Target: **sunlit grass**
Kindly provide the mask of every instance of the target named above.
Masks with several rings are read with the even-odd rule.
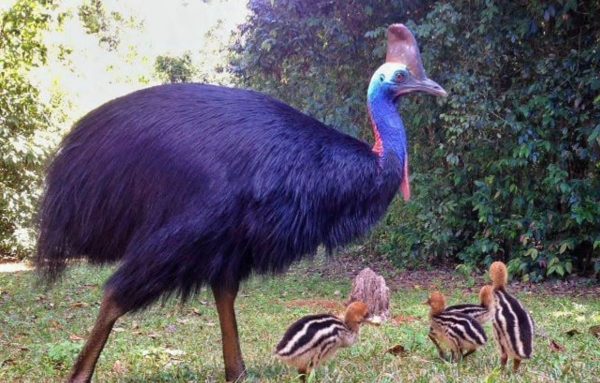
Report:
[[[532,312],[541,336],[536,337],[535,358],[524,363],[520,374],[499,371],[496,348],[491,336],[491,326],[486,327],[490,341],[484,348],[458,365],[439,360],[433,346],[427,338],[427,307],[422,304],[428,291],[412,289],[393,293],[392,314],[417,318],[399,325],[389,322],[379,327],[364,326],[359,344],[339,353],[337,358],[311,375],[310,380],[324,382],[497,382],[597,381],[600,374],[600,341],[587,331],[591,325],[600,324],[600,300],[591,298],[571,298],[522,294],[518,296]],[[102,284],[112,270],[81,266],[72,268],[61,283],[48,292],[37,286],[32,272],[0,274],[0,381],[31,381],[38,382],[59,381],[65,378],[94,321],[102,291]],[[97,382],[223,382],[223,371],[219,330],[212,297],[205,291],[184,306],[172,300],[155,306],[144,313],[126,316],[118,322],[99,361],[95,377]],[[291,301],[319,299],[342,301],[348,294],[351,285],[349,280],[325,280],[315,275],[297,270],[282,277],[253,279],[243,287],[237,305],[243,350],[250,382],[295,382],[296,373],[273,358],[271,354],[287,326],[299,317],[316,310],[300,305],[290,305]],[[385,351],[396,344],[402,344],[408,351],[406,357],[396,357]],[[451,303],[458,302],[463,291],[446,291]],[[551,339],[566,348],[563,352],[552,351],[549,345]],[[579,333],[569,337],[565,332],[575,328]]]

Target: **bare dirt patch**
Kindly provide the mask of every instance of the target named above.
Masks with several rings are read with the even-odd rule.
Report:
[[[294,300],[285,302],[285,306],[289,308],[299,308],[297,307],[306,308],[310,308],[310,309],[333,313],[343,312],[345,308],[342,302],[330,300],[317,299],[313,300]]]
[[[393,292],[401,291],[407,289],[422,289],[426,291],[436,289],[447,291],[459,290],[468,293],[477,294],[481,286],[490,282],[485,273],[473,274],[469,279],[459,273],[451,266],[434,266],[426,270],[399,270],[387,259],[377,256],[368,256],[349,253],[340,253],[332,257],[320,256],[295,268],[299,272],[318,273],[324,278],[345,278],[352,280],[364,267],[369,267],[377,273],[383,275],[389,288]],[[596,280],[576,276],[572,276],[562,280],[551,280],[540,283],[528,283],[517,281],[511,281],[509,291],[560,296],[585,297],[600,296],[600,283]]]
[[[32,270],[32,267],[28,264],[24,262],[11,262],[7,263],[0,263],[0,273],[11,273],[23,271],[28,271]]]

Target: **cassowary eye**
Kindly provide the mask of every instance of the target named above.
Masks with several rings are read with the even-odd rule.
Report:
[[[396,82],[401,82],[405,81],[406,77],[406,73],[404,72],[397,72],[396,75],[396,79],[395,77]]]

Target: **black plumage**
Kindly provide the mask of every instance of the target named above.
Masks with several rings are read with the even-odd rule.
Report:
[[[69,259],[85,257],[95,264],[121,260],[122,264],[106,285],[119,292],[116,300],[127,311],[143,308],[161,296],[176,292],[185,298],[206,283],[236,284],[254,271],[260,273],[282,271],[303,255],[314,253],[321,243],[331,250],[346,244],[366,233],[383,214],[399,188],[401,175],[399,158],[393,153],[380,160],[368,145],[323,124],[270,97],[252,91],[195,84],[176,84],[148,88],[109,102],[84,117],[64,141],[48,173],[46,190],[41,212],[41,226],[37,262],[42,269],[53,275],[62,269]]]

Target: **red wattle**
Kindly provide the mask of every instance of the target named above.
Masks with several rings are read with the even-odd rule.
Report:
[[[402,181],[400,187],[403,197],[405,201],[409,201],[410,199],[410,186],[409,179],[408,160],[408,156],[405,158],[403,176]]]

